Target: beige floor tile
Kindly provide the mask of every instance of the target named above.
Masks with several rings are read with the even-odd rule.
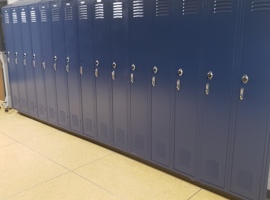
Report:
[[[63,175],[30,189],[23,192],[9,199],[16,200],[55,200],[63,200],[61,199],[68,200],[114,200],[118,199],[117,197],[86,180],[75,174],[71,172]]]
[[[16,141],[5,135],[0,132],[0,148],[4,146],[6,146],[11,144],[16,143]]]
[[[29,188],[55,177],[68,171],[64,168],[47,159],[33,151],[27,148],[20,144],[17,143],[1,148],[0,151],[0,200],[10,196]]]
[[[109,150],[74,136],[60,131],[54,131],[49,134],[29,140],[22,142],[23,144],[49,158],[71,170],[79,167],[103,157],[113,152]]]
[[[162,200],[166,199],[167,200],[173,199],[178,200],[186,200],[200,190],[200,188],[174,177],[157,170],[121,155],[115,153],[97,161],[89,164],[78,169],[75,172],[100,186],[110,191],[124,199],[130,200],[134,199],[135,200],[145,199],[150,200],[152,199],[157,200],[159,199]]]
[[[197,193],[197,194],[193,196],[190,200],[226,200],[228,199],[216,194],[203,189],[201,190]]]

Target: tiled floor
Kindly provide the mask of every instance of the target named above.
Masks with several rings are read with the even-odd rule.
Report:
[[[52,200],[70,199],[75,200],[95,200],[99,199],[104,200],[112,200],[116,199],[131,200],[160,200],[185,200],[189,199],[194,200],[221,200],[225,198],[205,190],[143,164],[114,152],[89,142],[63,132],[21,115],[14,110],[6,114],[2,108],[0,111],[0,199],[32,200],[41,200],[45,199]]]

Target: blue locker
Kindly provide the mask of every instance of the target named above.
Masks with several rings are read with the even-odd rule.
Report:
[[[17,74],[17,65],[15,65],[15,50],[14,46],[13,33],[11,9],[9,8],[3,8],[2,11],[2,18],[4,27],[5,47],[6,45],[7,59],[8,67],[10,83],[10,84],[12,103],[13,108],[17,110],[20,110],[19,99],[18,87]]]
[[[40,17],[38,14],[38,6],[37,4],[35,5],[31,5],[29,6],[31,27],[32,43],[32,48],[33,52],[32,57],[32,64],[35,70],[36,90],[37,95],[38,111],[38,117],[43,120],[47,121],[47,112],[45,83],[44,74],[44,70],[45,66],[43,65],[42,64],[42,45],[41,41],[40,24]]]
[[[70,118],[70,129],[78,133],[81,133],[81,95],[79,71],[80,70],[79,59],[78,35],[77,24],[77,17],[76,0],[72,1],[62,1],[62,5],[64,17],[64,36],[65,42],[66,64],[66,68],[68,83],[68,90]]]
[[[93,34],[93,18],[94,16],[92,11],[94,7],[91,3],[94,0],[77,0],[78,26],[79,43],[80,63],[81,84],[82,98],[82,105],[83,111],[82,109],[83,123],[83,133],[88,136],[95,138],[96,136],[95,125],[96,121],[95,119],[96,113],[94,108],[95,106],[95,98],[94,93],[95,89],[94,70]]]
[[[111,54],[110,23],[110,5],[108,1],[102,0],[95,0],[92,5],[94,8],[94,13],[93,28],[94,32],[93,37],[94,55],[95,65],[96,89],[97,121],[97,132],[99,140],[106,143],[111,144],[113,140],[111,120],[111,101],[111,95],[112,91],[111,84],[111,60],[110,58]]]
[[[42,59],[42,64],[44,68],[44,76],[45,80],[46,96],[47,106],[48,122],[58,125],[57,108],[56,88],[55,71],[53,67],[53,50],[52,43],[51,22],[51,15],[49,7],[49,3],[47,2],[48,3],[43,3],[39,4],[39,10],[38,14],[40,15],[40,23],[41,43],[43,56]]]
[[[151,63],[150,59],[151,55],[152,36],[150,6],[150,1],[144,0],[134,0],[129,2],[129,24],[130,46],[130,70],[129,68],[130,76],[130,128],[131,152],[147,159],[150,155],[150,118],[149,87],[151,87],[149,82],[150,78],[151,67]]]
[[[233,158],[230,190],[244,199],[261,200],[265,199],[266,193],[266,182],[263,180],[269,176],[265,172],[269,170],[269,163],[265,162],[267,156],[269,145],[269,104],[270,96],[269,92],[270,88],[269,79],[270,67],[269,69],[270,58],[269,54],[270,50],[270,26],[269,22],[270,12],[270,1],[252,0],[246,0],[244,6],[245,11],[243,35],[241,39],[242,43],[241,53],[240,70],[236,78],[237,84],[235,85],[237,89],[237,95],[233,97],[237,102],[236,117],[236,121],[234,129],[234,137]]]
[[[208,1],[207,18],[206,46],[201,74],[201,78],[203,78],[202,87],[200,88],[201,96],[202,127],[200,127],[201,146],[200,149],[199,179],[210,184],[224,189],[227,174],[226,170],[228,145],[230,121],[233,72],[235,69],[235,54],[237,30],[238,14],[238,0],[227,1],[219,0],[214,1]]]
[[[69,114],[67,84],[66,64],[65,49],[64,36],[63,17],[63,13],[61,7],[61,3],[59,2],[51,2],[50,4],[51,20],[51,25],[52,37],[54,57],[54,64],[53,64],[55,72],[56,80],[57,108],[58,106],[58,121],[60,126],[64,128],[69,128]]]
[[[205,10],[203,5],[204,1],[194,0],[179,1],[176,6],[179,10],[176,9],[176,15],[178,19],[177,26],[178,26],[177,35],[177,53],[173,70],[173,85],[175,93],[175,111],[174,115],[175,119],[174,128],[175,133],[174,146],[174,169],[193,177],[194,178],[197,164],[196,160],[198,140],[197,134],[199,93],[198,94],[199,82],[199,71],[201,63],[201,50],[203,45],[202,36],[204,25]]]
[[[129,70],[129,45],[128,22],[128,9],[127,0],[114,0],[110,1],[111,15],[111,48],[112,70],[112,87],[113,94],[112,98],[113,104],[113,116],[114,138],[114,146],[115,146],[124,150],[128,150],[128,90],[129,80],[128,76]]]
[[[23,41],[22,39],[23,45],[23,63],[25,67],[26,75],[27,92],[28,96],[29,108],[29,114],[32,116],[37,117],[37,102],[36,91],[35,76],[35,72],[33,68],[32,61],[32,44],[31,40],[30,19],[30,13],[27,6],[22,6],[19,10],[21,18],[19,19],[21,22],[22,35]]]
[[[152,55],[153,62],[152,71],[152,88],[151,99],[152,107],[151,105],[152,112],[151,116],[152,132],[152,160],[166,166],[170,166],[170,139],[172,136],[172,129],[173,131],[172,122],[171,103],[172,81],[172,76],[171,74],[173,62],[172,63],[175,40],[175,27],[173,7],[173,0],[153,0],[151,7],[153,8],[152,13],[153,38]]]
[[[19,8],[15,7],[11,9],[12,11],[13,34],[14,45],[15,49],[15,63],[17,66],[18,85],[19,93],[20,111],[24,113],[28,113],[28,106],[27,91],[26,84],[25,71],[25,67],[23,64],[23,51],[22,40],[23,40],[22,36],[20,19],[20,15]]]

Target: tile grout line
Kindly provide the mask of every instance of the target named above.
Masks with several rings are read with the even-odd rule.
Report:
[[[201,187],[199,190],[190,197],[186,200],[189,200],[197,194],[203,189]]]

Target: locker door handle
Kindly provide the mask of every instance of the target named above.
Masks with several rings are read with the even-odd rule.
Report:
[[[8,50],[7,55],[7,62],[10,63],[10,58],[9,55],[10,57],[10,52]]]
[[[36,63],[34,59],[32,62],[33,67],[36,67]]]
[[[242,101],[244,98],[244,88],[241,88],[240,90],[240,94],[239,99]]]
[[[112,71],[112,79],[115,80],[115,71]]]
[[[18,58],[15,58],[15,64],[18,64]]]
[[[154,88],[156,84],[156,80],[154,75],[152,78],[152,85]]]
[[[26,59],[23,60],[24,66],[26,66]]]
[[[66,72],[69,72],[69,65],[67,63],[66,68]]]
[[[83,67],[81,65],[80,69],[80,73],[82,76],[83,72]]]
[[[46,66],[45,62],[42,63],[42,64],[42,65],[45,70]]]
[[[209,95],[209,94],[210,90],[209,92],[210,88],[210,85],[211,84],[207,83],[205,89],[205,94],[208,95]]]
[[[131,73],[130,78],[131,83],[134,83],[134,75],[135,74]]]
[[[56,71],[57,67],[57,64],[55,62],[53,65],[54,70]]]
[[[98,69],[96,67],[95,72],[95,77],[98,77],[99,73],[98,75]]]
[[[180,80],[178,78],[176,85],[176,88],[179,92],[180,88]]]

